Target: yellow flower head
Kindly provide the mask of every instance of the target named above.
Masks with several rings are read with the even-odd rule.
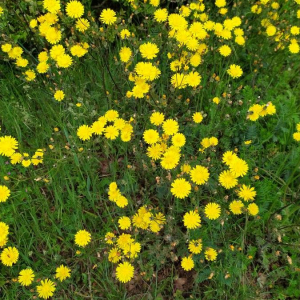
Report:
[[[67,267],[63,265],[59,266],[56,270],[55,278],[59,279],[61,282],[68,278],[72,277],[71,276],[70,272],[71,272],[70,268]]]
[[[192,181],[198,185],[202,185],[206,183],[208,181],[209,177],[209,172],[207,168],[200,165],[196,165],[190,172],[190,176]]]
[[[91,240],[91,235],[88,231],[84,230],[80,230],[76,233],[75,238],[75,244],[81,247],[85,247]]]
[[[156,57],[158,52],[159,52],[159,49],[156,44],[149,42],[148,43],[142,44],[139,48],[141,54],[143,58],[150,59],[152,59]]]
[[[211,220],[215,220],[216,219],[220,216],[221,212],[221,209],[219,204],[215,203],[208,203],[205,207],[204,212],[207,218]]]
[[[165,116],[164,115],[163,113],[155,112],[150,116],[150,122],[154,125],[158,126],[162,124],[164,121]]]
[[[190,252],[194,254],[198,254],[201,253],[202,249],[202,240],[200,239],[196,240],[192,240],[189,242],[189,246],[188,247]]]
[[[208,261],[212,261],[216,260],[217,256],[217,251],[215,249],[211,248],[207,248],[205,251],[205,257]]]
[[[69,17],[74,18],[80,18],[84,13],[84,7],[81,2],[75,0],[71,0],[73,1],[68,2],[66,8],[66,13]]]
[[[123,262],[118,265],[116,269],[116,276],[119,281],[125,283],[129,281],[133,278],[134,272],[134,268],[131,264],[127,262]]]
[[[54,98],[58,101],[62,101],[64,99],[65,95],[63,91],[61,90],[57,90],[54,95]]]
[[[35,276],[33,270],[29,268],[30,269],[24,269],[20,271],[18,278],[18,282],[23,286],[29,286],[33,281]]]
[[[192,258],[190,257],[184,257],[181,262],[181,264],[182,268],[186,271],[189,271],[193,269],[194,267],[194,262]]]
[[[256,192],[253,187],[248,186],[244,185],[241,185],[243,186],[239,189],[238,194],[238,196],[244,200],[247,201],[252,200],[250,201],[254,200],[255,195],[256,197]]]
[[[184,199],[185,198],[189,195],[191,191],[191,187],[190,183],[183,178],[178,178],[173,181],[171,191],[172,195],[180,199]]]
[[[163,8],[165,9],[159,9],[154,12],[154,17],[155,21],[160,22],[158,23],[164,22],[166,21],[168,17],[168,13],[167,9]]]
[[[190,211],[186,213],[185,214],[183,218],[184,226],[188,229],[195,229],[200,227],[201,225],[201,219],[199,213],[195,211]]]
[[[130,218],[123,216],[125,217],[121,217],[118,221],[119,227],[123,230],[124,230],[128,229],[131,225],[131,223]]]
[[[0,202],[6,202],[8,198],[10,195],[10,191],[6,186],[2,185],[0,185]]]
[[[108,8],[109,9],[104,9],[101,13],[100,18],[101,22],[102,22],[107,25],[111,25],[115,23],[117,19],[116,14],[113,10]]]
[[[54,282],[47,278],[48,279],[43,280],[42,279],[40,283],[37,287],[38,296],[41,298],[46,299],[53,296],[55,290],[56,290]]]
[[[258,214],[259,213],[259,209],[257,205],[254,203],[252,203],[248,205],[247,209],[250,215],[254,216]]]
[[[233,64],[232,64],[227,71],[227,72],[231,77],[235,79],[236,78],[238,78],[242,76],[243,72],[240,66]]]
[[[230,171],[224,171],[220,174],[219,179],[219,181],[221,185],[227,189],[229,189],[237,185],[238,181],[237,182],[237,177]]]
[[[231,202],[229,206],[230,211],[234,214],[238,215],[242,213],[242,208],[243,210],[244,204],[242,203],[243,202],[239,200],[235,200]]]
[[[10,266],[10,267],[18,261],[19,255],[19,251],[14,247],[8,247],[4,249],[1,254],[0,257],[1,262],[6,266]]]

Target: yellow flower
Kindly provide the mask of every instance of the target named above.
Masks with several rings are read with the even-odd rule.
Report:
[[[121,195],[121,196],[116,199],[116,202],[117,206],[121,207],[122,208],[123,208],[128,205],[128,201],[127,198]]]
[[[211,248],[207,248],[204,254],[205,254],[205,258],[209,261],[213,261],[216,260],[217,256],[217,251],[215,249]]]
[[[1,137],[0,138],[0,155],[6,156],[10,157],[18,148],[18,143],[16,139],[10,136],[3,136]]]
[[[29,24],[30,28],[34,28],[37,27],[38,23],[36,19],[32,19]]]
[[[159,140],[159,133],[155,130],[151,129],[144,131],[143,137],[146,143],[150,144],[154,144],[158,142]]]
[[[250,215],[254,216],[258,214],[259,210],[258,206],[254,203],[252,203],[248,205],[247,209]]]
[[[162,158],[161,161],[161,165],[164,169],[168,169],[170,170],[175,168],[178,164],[181,156],[179,148],[172,146],[164,153]]]
[[[107,234],[106,232],[105,238],[105,242],[108,244],[113,244],[116,237],[114,233],[110,232],[108,232]]]
[[[49,57],[48,58],[48,53],[45,51],[43,51],[39,53],[38,58],[39,62],[47,62],[47,61]]]
[[[147,156],[154,160],[156,160],[160,158],[163,152],[163,148],[162,150],[161,144],[157,143],[158,144],[154,144],[147,148]]]
[[[236,78],[238,78],[242,76],[243,72],[240,66],[233,64],[232,64],[227,71],[227,72],[231,77],[235,79]]]
[[[237,185],[238,182],[236,177],[232,172],[227,170],[228,171],[224,171],[220,174],[219,179],[220,184],[227,189],[229,189]]]
[[[150,116],[150,121],[152,124],[157,126],[161,125],[164,121],[164,115],[163,113],[155,112]]]
[[[46,34],[46,38],[49,43],[54,44],[58,43],[61,39],[61,31],[56,28],[52,27],[51,27],[47,30]]]
[[[18,261],[19,255],[19,251],[14,247],[8,247],[4,249],[1,254],[0,257],[1,262],[6,266],[10,266],[10,267]]]
[[[197,53],[195,53],[195,54],[191,56],[190,61],[191,66],[195,67],[199,66],[199,65],[201,62],[201,56]]]
[[[143,58],[150,59],[152,59],[156,57],[158,52],[159,52],[159,49],[156,44],[150,42],[140,45],[139,49],[141,54]]]
[[[81,140],[86,141],[84,140],[89,140],[91,137],[93,132],[91,127],[90,127],[86,125],[81,125],[78,129],[77,131],[77,135]]]
[[[256,121],[260,116],[261,112],[263,108],[261,105],[257,104],[256,104],[252,106],[251,106],[248,111],[248,115],[247,118],[252,121]]]
[[[190,252],[194,254],[198,254],[201,253],[202,249],[202,240],[200,239],[196,240],[192,240],[189,242],[189,246],[188,247]]]
[[[155,79],[159,78],[159,77],[161,73],[159,69],[151,63],[149,62],[139,62],[135,67],[135,72],[141,77],[139,78],[135,78],[134,80],[137,86],[138,85],[143,86],[145,83],[143,79],[151,81],[155,80]],[[148,92],[149,89],[147,89],[144,93]]]
[[[51,13],[57,13],[60,9],[60,1],[58,0],[44,0],[43,3],[44,8],[47,10]]]
[[[85,32],[90,26],[90,24],[88,20],[84,18],[79,18],[78,20],[77,18],[76,24],[75,26],[77,30],[81,32]]]
[[[123,230],[124,230],[128,229],[131,225],[131,223],[130,218],[123,216],[125,217],[121,217],[118,221],[119,227]]]
[[[19,57],[16,61],[16,65],[20,67],[26,67],[28,64],[28,60],[21,57]]]
[[[216,0],[215,3],[215,4],[218,8],[222,8],[222,7],[226,6],[226,0]]]
[[[108,260],[113,263],[116,263],[121,260],[122,256],[120,255],[122,255],[121,250],[116,247],[112,248],[109,252],[108,256]]]
[[[7,43],[5,45],[4,43],[1,47],[2,51],[7,53],[11,51],[12,47],[12,45]]]
[[[205,207],[204,212],[207,218],[211,220],[215,220],[216,219],[220,216],[221,212],[221,209],[219,204],[215,203],[208,203]]]
[[[194,122],[199,124],[200,123],[201,123],[203,119],[203,115],[199,112],[197,112],[193,114],[193,118]]]
[[[289,47],[289,51],[294,54],[300,53],[299,52],[300,48],[298,43],[296,42],[294,42],[290,44]]]
[[[242,201],[238,200],[235,200],[231,202],[229,206],[230,211],[234,214],[238,215],[242,213],[242,208],[244,207],[244,203],[243,205]]]
[[[63,91],[61,90],[57,90],[54,95],[54,98],[58,101],[62,101],[64,99],[65,95]]]
[[[171,190],[171,194],[180,199],[184,199],[185,198],[189,195],[191,191],[191,187],[190,183],[183,178],[177,178],[179,179],[175,179],[171,185],[172,186]]]
[[[198,185],[202,185],[208,181],[209,177],[209,172],[207,168],[200,165],[196,165],[190,172],[190,176],[192,181]]]
[[[243,184],[241,188],[239,189],[238,194],[239,197],[246,201],[253,200],[254,200],[255,195],[256,197],[256,192],[253,187],[247,186]]]
[[[186,29],[188,27],[188,23],[184,17],[178,14],[173,13],[168,16],[169,26],[170,24],[171,29],[179,30],[182,29]]]
[[[190,172],[191,168],[192,167],[188,164],[184,164],[181,166],[181,170],[183,173],[187,173],[188,174]]]
[[[43,74],[47,72],[50,66],[45,62],[40,62],[37,66],[37,72]]]
[[[164,133],[168,135],[173,135],[178,132],[179,128],[178,122],[172,119],[167,119],[169,120],[164,121],[162,126],[163,128]]]
[[[293,133],[293,139],[299,142],[300,140],[300,132],[297,132]]]
[[[127,29],[122,29],[120,33],[121,39],[124,39],[130,37],[130,31]]]
[[[2,185],[0,185],[0,202],[6,202],[8,198],[10,195],[10,191],[6,186]]]
[[[175,133],[177,134],[173,135],[172,139],[172,143],[175,147],[179,147],[179,148],[184,146],[186,141],[186,140],[185,136],[181,133]]]
[[[237,177],[242,177],[246,175],[248,171],[249,168],[247,163],[242,159],[235,156],[229,164],[230,170],[234,176],[235,175]]]
[[[65,55],[65,50],[63,46],[61,45],[55,45],[51,48],[50,52],[50,56],[55,60],[59,59],[57,58],[63,55],[64,53]]]
[[[272,25],[271,25],[267,27],[266,32],[268,36],[274,36],[276,32],[276,27]]]
[[[65,68],[67,68],[71,66],[72,64],[72,59],[70,55],[66,54],[62,54],[57,57],[57,63],[58,67]]]
[[[171,83],[174,87],[175,88],[182,89],[186,87],[187,85],[187,75],[186,75],[182,73],[175,73],[171,78]]]
[[[189,271],[193,269],[194,267],[194,262],[192,258],[190,257],[184,257],[181,262],[181,264],[182,268],[186,271]]]
[[[111,122],[116,120],[119,116],[119,113],[115,110],[108,110],[105,114],[105,116],[106,120]]]
[[[29,268],[30,269],[24,269],[20,271],[18,278],[18,282],[23,286],[29,286],[33,281],[35,276],[33,270]]]
[[[107,25],[111,25],[115,23],[117,19],[116,14],[113,10],[108,8],[109,9],[106,9],[102,10],[100,17],[101,22],[102,22]]]
[[[132,52],[130,48],[128,47],[122,47],[120,50],[119,54],[120,56],[120,60],[125,63],[127,63],[130,59],[132,55]]]
[[[9,57],[13,59],[17,59],[18,58],[22,55],[23,51],[23,49],[21,47],[17,46],[15,47],[13,47],[8,53]]]
[[[54,282],[49,279],[44,279],[46,280],[41,280],[40,285],[37,286],[37,288],[38,296],[44,299],[47,299],[53,296],[54,292],[56,288],[55,287]]]
[[[184,226],[188,229],[195,229],[200,227],[201,225],[201,219],[199,214],[195,211],[190,211],[186,213],[185,214],[183,218]]]
[[[106,127],[104,131],[104,134],[107,139],[114,140],[119,136],[119,132],[117,128],[115,126],[111,125],[110,125]]]
[[[85,49],[81,46],[79,45],[76,45],[72,46],[70,50],[72,55],[74,56],[81,57],[85,55],[85,54],[89,51]]]
[[[196,87],[200,84],[201,80],[201,77],[198,72],[191,72],[186,76],[186,80],[185,78],[187,84],[192,87]]]
[[[27,167],[29,167],[31,164],[31,160],[28,153],[23,153],[22,156],[22,162],[21,160],[22,166]]]
[[[168,13],[167,9],[163,8],[165,9],[159,9],[154,12],[154,17],[155,21],[160,22],[158,23],[164,22],[166,21],[168,17]]]
[[[74,0],[73,0],[69,2],[68,3],[66,7],[66,13],[69,17],[74,18],[80,18],[84,13],[84,7],[81,3],[81,2]]]
[[[119,281],[125,283],[129,281],[133,278],[134,272],[134,268],[131,264],[127,262],[123,262],[118,265],[116,269],[116,276]]]
[[[232,51],[231,50],[229,46],[225,45],[224,45],[220,47],[218,51],[219,51],[222,56],[227,57],[231,54]]]
[[[59,279],[61,282],[68,278],[72,277],[71,276],[70,272],[71,272],[70,268],[67,267],[63,265],[59,266],[56,270],[56,273],[55,278]]]
[[[32,70],[28,70],[23,74],[25,75],[25,79],[28,81],[33,81],[36,77],[36,75],[34,71]]]
[[[80,230],[76,233],[75,238],[75,244],[81,247],[85,247],[91,240],[91,235],[88,231],[84,230]]]

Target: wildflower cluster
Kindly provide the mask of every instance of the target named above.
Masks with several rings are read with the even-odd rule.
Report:
[[[264,117],[268,115],[274,115],[276,112],[276,107],[271,103],[273,102],[269,102],[265,105],[255,104],[249,108],[247,118],[248,119],[252,121],[257,121],[260,117]]]
[[[282,50],[288,48],[289,52],[293,54],[299,53],[299,41],[300,27],[290,22],[280,22],[280,10],[284,4],[276,1],[265,0],[259,2],[251,7],[251,12],[257,15],[260,20],[260,24],[264,29],[261,33],[268,37],[268,38],[277,45],[274,48],[275,52],[280,49]],[[296,0],[292,1],[295,5],[291,11],[294,18],[291,18],[291,20],[300,18],[300,2]]]
[[[108,232],[105,236],[105,241],[111,248],[108,253],[108,260],[113,263],[119,263],[116,270],[117,279],[124,283],[131,280],[134,274],[134,268],[132,264],[125,260],[129,260],[131,261],[137,257],[141,250],[141,244],[135,240],[134,236],[128,232],[137,233],[139,229],[150,231],[156,233],[162,229],[165,222],[165,216],[161,213],[156,213],[151,211],[145,205],[139,209],[135,215],[130,218],[126,216],[119,217],[118,226],[124,232],[117,235],[112,232]]]
[[[122,142],[127,142],[131,140],[133,129],[132,125],[130,123],[119,117],[119,113],[114,110],[108,110],[104,116],[99,117],[97,121],[94,122],[91,126],[85,125],[80,126],[77,131],[77,135],[81,140],[85,141],[90,139],[93,134],[97,136],[104,135],[107,139],[111,140],[115,140],[120,135]]]

